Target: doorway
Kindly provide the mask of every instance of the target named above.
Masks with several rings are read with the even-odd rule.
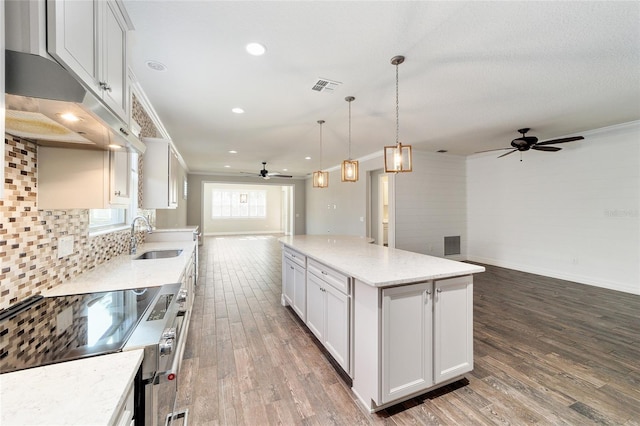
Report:
[[[201,221],[203,235],[279,234],[294,235],[294,185],[281,185],[215,182],[203,182]]]
[[[393,196],[393,190],[394,174],[385,174],[383,169],[369,171],[370,192],[369,197],[370,201],[369,212],[370,212],[369,233],[375,244],[392,247],[395,247],[395,234],[394,219]]]

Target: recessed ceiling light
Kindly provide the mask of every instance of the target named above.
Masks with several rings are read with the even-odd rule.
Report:
[[[250,54],[254,56],[259,56],[263,55],[266,51],[266,47],[262,44],[253,42],[246,45],[246,51]]]
[[[232,112],[238,114],[243,114],[245,112],[242,108],[236,107],[234,108],[232,108]]]
[[[308,156],[304,158],[306,159],[304,160],[309,160],[312,158]]]
[[[147,67],[148,67],[153,70],[156,71],[162,72],[167,70],[167,67],[163,64],[159,62],[151,60],[150,60],[146,62]]]
[[[237,151],[233,150],[227,151],[231,154],[237,154]]]
[[[224,168],[230,168],[230,165],[225,165]]]
[[[286,168],[284,168],[283,171],[288,171],[288,169]]]

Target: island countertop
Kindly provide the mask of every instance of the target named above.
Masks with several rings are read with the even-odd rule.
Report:
[[[369,239],[351,236],[313,235],[282,236],[279,240],[282,244],[360,281],[374,287],[385,287],[484,272],[484,267],[467,263],[371,244]]]

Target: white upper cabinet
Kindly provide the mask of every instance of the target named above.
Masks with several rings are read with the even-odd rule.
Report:
[[[172,146],[169,140],[156,138],[144,138],[143,141],[147,147],[143,157],[143,200],[142,207],[146,209],[172,209],[177,207],[178,203],[178,171],[180,164],[177,155]]]
[[[127,207],[130,200],[131,153],[123,151],[119,152],[76,149],[63,149],[39,146],[38,151],[38,193],[37,206],[40,210],[93,208],[98,209]]]
[[[127,58],[128,60],[127,35],[129,27],[123,13],[114,0],[100,1],[49,0],[47,4],[48,12],[47,32],[48,38],[46,50],[66,68],[77,76],[86,86],[100,97],[109,108],[127,123],[128,99]]]

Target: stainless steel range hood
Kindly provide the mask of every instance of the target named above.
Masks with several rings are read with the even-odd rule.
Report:
[[[108,145],[117,145],[143,153],[146,147],[137,137],[130,132],[125,124],[96,97],[59,64],[50,59],[37,55],[5,49],[5,98],[6,104],[5,131],[10,134],[32,140],[41,145],[105,150],[110,149]],[[78,117],[77,121],[67,121],[68,114]]]

